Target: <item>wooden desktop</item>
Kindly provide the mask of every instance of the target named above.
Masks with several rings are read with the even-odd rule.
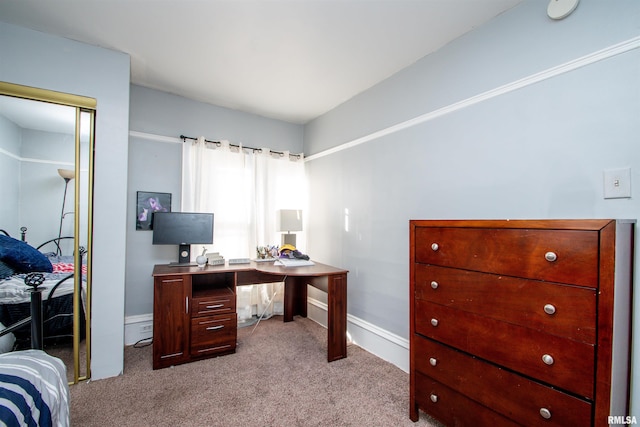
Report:
[[[307,284],[327,292],[328,298],[328,325],[327,358],[329,362],[347,357],[346,333],[347,325],[347,270],[317,263],[311,266],[293,267],[284,267],[265,262],[247,264],[195,267],[177,267],[165,265],[156,265],[153,270],[154,284],[154,317],[153,370],[201,359],[235,352],[237,335],[236,286],[284,281],[285,285],[284,300],[284,321],[289,322],[297,315],[307,317]]]

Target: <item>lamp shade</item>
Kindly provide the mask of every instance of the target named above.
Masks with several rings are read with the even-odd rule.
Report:
[[[277,231],[282,232],[302,231],[302,210],[279,210],[277,213]]]
[[[75,172],[74,170],[62,169],[58,169],[58,172],[61,177],[66,180],[70,180],[74,178],[75,176]]]

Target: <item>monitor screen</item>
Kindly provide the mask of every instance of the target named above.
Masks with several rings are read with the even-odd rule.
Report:
[[[153,234],[152,244],[157,245],[180,245],[179,258],[180,263],[190,263],[189,245],[194,244],[213,244],[214,217],[213,213],[159,212],[153,214],[152,222]]]
[[[173,212],[157,212],[153,214],[152,224],[153,230],[153,244],[171,244],[175,245],[184,244],[213,244],[213,213],[195,213]]]

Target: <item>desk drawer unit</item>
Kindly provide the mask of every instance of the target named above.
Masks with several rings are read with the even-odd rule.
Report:
[[[201,297],[193,297],[192,300],[193,307],[192,316],[207,316],[217,314],[227,314],[236,312],[236,299],[235,294],[230,288],[222,288],[207,296]]]
[[[161,274],[154,274],[154,316],[153,369],[160,369],[205,358],[228,354],[235,352],[237,335],[235,285],[233,273],[226,272],[203,274],[200,269],[191,272],[185,267],[166,267]]]
[[[237,317],[235,313],[227,314],[192,318],[191,325],[191,355],[195,357],[204,356],[214,353],[218,353],[231,352],[235,351],[237,336]]]
[[[488,426],[493,425],[522,425],[593,426],[606,425],[608,415],[628,415],[631,289],[634,222],[609,220],[425,221],[410,221],[410,418],[416,421],[421,409],[448,425]]]
[[[215,289],[211,289],[204,295],[192,298],[191,341],[190,351],[192,357],[207,356],[213,354],[225,354],[235,351],[237,338],[236,293],[230,288],[222,287]]]

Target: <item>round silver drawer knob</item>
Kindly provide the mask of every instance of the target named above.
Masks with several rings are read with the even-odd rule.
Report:
[[[437,325],[438,327],[439,321],[437,319],[433,318],[432,318],[430,322],[432,326],[436,327]]]
[[[549,252],[545,253],[545,259],[550,262],[553,262],[557,260],[557,254],[553,252]]]
[[[554,364],[554,360],[552,356],[548,354],[544,354],[542,357],[543,362],[547,365],[552,365]]]
[[[437,289],[439,285],[437,281],[432,281],[431,284],[430,284],[433,289]]]
[[[436,243],[432,243],[431,248],[433,251],[437,251],[439,249],[439,245]]]
[[[434,394],[432,394],[430,395],[430,399],[433,403],[437,403],[438,401],[438,396]]]
[[[544,312],[547,314],[551,315],[555,314],[556,310],[555,306],[551,304],[546,304],[544,307]]]
[[[431,366],[436,366],[437,364],[437,359],[435,358],[431,358],[430,357],[429,362]]]
[[[539,412],[542,417],[542,418],[546,419],[550,419],[551,417],[551,411],[546,408],[541,408]]]

